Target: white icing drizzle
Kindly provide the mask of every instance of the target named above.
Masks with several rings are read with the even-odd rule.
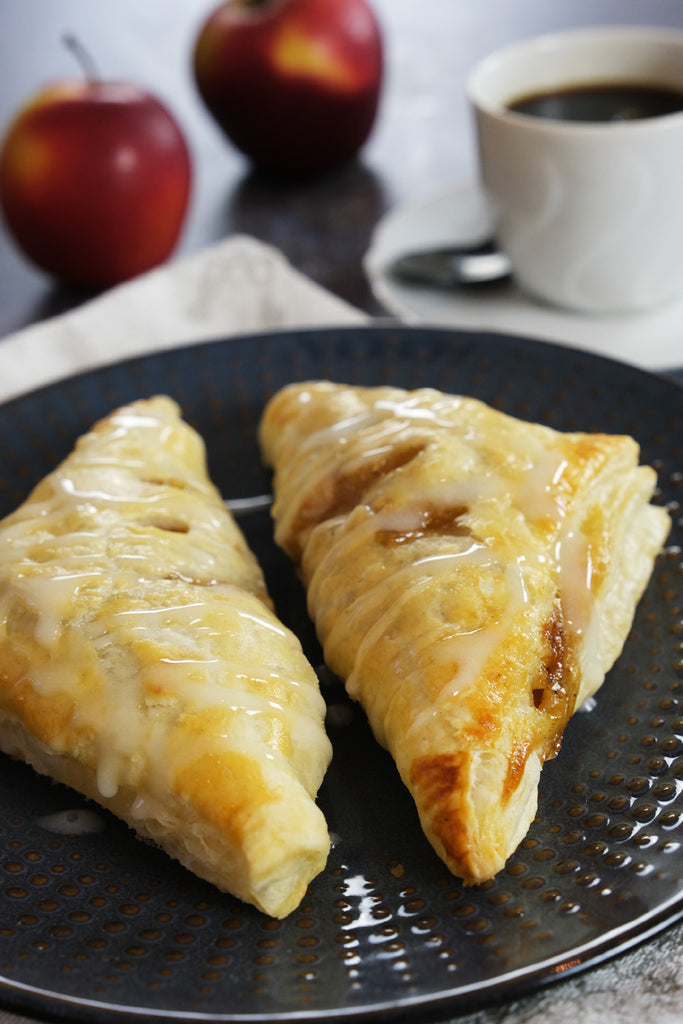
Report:
[[[559,587],[563,597],[563,609],[565,622],[575,635],[581,635],[590,623],[592,608],[592,589],[593,567],[591,550],[585,535],[579,532],[568,529],[561,532],[555,544],[554,557]]]
[[[189,428],[160,408],[159,414],[129,410],[118,414],[104,434],[92,433],[80,441],[75,454],[40,485],[39,493],[3,523],[0,533],[0,629],[30,635],[44,652],[25,678],[37,692],[74,698],[68,735],[89,738],[96,744],[95,769],[100,796],[112,799],[123,784],[135,788],[142,779],[147,796],[137,800],[136,814],[154,813],[154,794],[169,788],[177,771],[201,751],[192,742],[169,749],[169,722],[197,713],[204,715],[207,744],[250,754],[261,760],[296,757],[296,750],[318,750],[323,761],[329,746],[321,726],[325,708],[314,675],[295,640],[257,595],[262,589],[261,574],[219,495],[187,466],[203,465],[203,448]],[[161,509],[166,519],[147,521],[148,509]]]
[[[445,701],[470,688],[529,600],[526,573],[543,564],[554,570],[563,616],[563,628],[570,634],[597,645],[590,545],[584,535],[568,527],[567,515],[571,489],[566,477],[569,464],[552,431],[513,431],[499,452],[477,449],[477,409],[471,419],[460,398],[423,391],[402,398],[398,392],[376,397],[368,411],[353,413],[302,442],[311,457],[302,458],[299,473],[290,493],[308,493],[328,475],[335,456],[333,445],[339,446],[345,472],[351,472],[365,458],[373,459],[390,446],[424,440],[425,447],[415,463],[434,457],[440,469],[451,457],[463,475],[453,482],[442,470],[440,479],[432,483],[428,471],[410,477],[413,494],[401,480],[401,469],[380,483],[376,509],[369,497],[349,515],[327,524],[334,532],[330,550],[318,563],[310,583],[313,590],[321,586],[332,565],[346,565],[381,531],[418,535],[425,524],[425,510],[463,510],[485,519],[486,504],[495,503],[497,515],[522,516],[555,544],[529,537],[527,552],[511,562],[508,554],[496,555],[495,540],[488,542],[440,535],[438,553],[429,557],[420,556],[406,563],[404,553],[386,555],[386,573],[370,583],[325,639],[332,649],[342,643],[345,631],[354,632],[354,622],[371,622],[361,642],[347,684],[350,694],[357,696],[365,659],[405,604],[422,588],[430,588],[437,577],[446,579],[464,565],[477,564],[503,574],[507,593],[505,616],[472,630],[454,630],[450,635],[436,634],[431,638],[432,655],[454,664],[454,674],[437,699]]]

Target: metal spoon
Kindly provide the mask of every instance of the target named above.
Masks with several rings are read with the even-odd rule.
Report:
[[[473,245],[454,246],[411,252],[398,257],[389,266],[389,273],[395,278],[404,282],[431,286],[443,289],[450,289],[461,286],[479,285],[502,280],[511,274],[511,266],[508,257],[497,248],[493,240],[488,239]]]

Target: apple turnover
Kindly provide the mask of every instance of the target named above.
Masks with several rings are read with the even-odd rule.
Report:
[[[161,396],[124,406],[94,426],[59,467],[38,484],[24,503],[0,523],[0,747],[98,802],[201,877],[278,918],[296,908],[312,878],[324,868],[329,850],[328,827],[314,800],[332,754],[324,729],[324,706],[317,679],[295,636],[275,617],[257,561],[208,476],[203,442],[169,398]]]
[[[415,802],[426,837],[453,873],[472,884],[495,876],[526,834],[536,812],[539,777],[543,763],[557,753],[570,715],[599,687],[622,648],[670,522],[666,511],[650,503],[656,478],[653,469],[638,464],[639,449],[632,437],[562,432],[512,418],[476,400],[426,389],[409,392],[389,387],[359,388],[321,381],[289,385],[271,399],[262,418],[260,438],[265,460],[274,468],[275,538],[299,567],[328,666],[344,680],[349,694],[362,704],[377,740],[389,749]]]

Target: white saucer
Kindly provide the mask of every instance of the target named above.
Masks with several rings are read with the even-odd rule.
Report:
[[[485,198],[475,182],[462,182],[422,200],[393,210],[377,224],[363,263],[375,297],[394,315],[407,322],[467,329],[489,330],[571,345],[652,370],[666,370],[683,366],[683,299],[642,315],[598,317],[564,312],[534,302],[509,282],[449,291],[444,291],[399,283],[388,274],[387,268],[393,258],[408,251],[423,247],[479,241],[491,234],[491,219]]]

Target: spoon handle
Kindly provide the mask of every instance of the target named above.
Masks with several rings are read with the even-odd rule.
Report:
[[[482,284],[500,280],[510,275],[510,263],[508,257],[497,248],[493,240],[487,239],[474,245],[453,246],[412,252],[401,255],[392,262],[389,268],[391,275],[404,282],[446,289],[462,286]]]

